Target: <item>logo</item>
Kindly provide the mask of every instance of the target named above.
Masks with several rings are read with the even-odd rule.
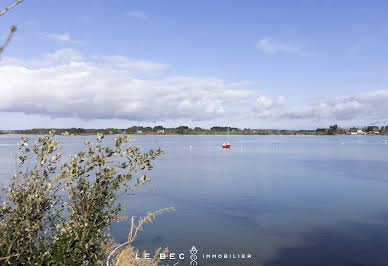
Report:
[[[197,265],[197,260],[198,256],[197,258],[198,249],[193,245],[191,249],[189,250],[191,255],[190,256],[190,265]]]
[[[194,245],[188,250],[190,254],[183,252],[177,252],[159,253],[156,257],[161,261],[168,260],[173,262],[178,260],[181,261],[187,261],[188,264],[188,259],[190,259],[189,266],[197,266],[204,261],[212,261],[216,260],[220,261],[229,260],[233,260],[238,266],[240,260],[248,260],[252,259],[252,253],[233,253],[218,251],[214,253],[200,252]],[[143,260],[153,260],[152,254],[147,252],[143,252],[142,254],[135,253],[135,259],[140,262],[144,262]],[[117,249],[121,248],[128,243],[124,243],[113,250],[107,259],[107,266],[109,265],[110,257]]]

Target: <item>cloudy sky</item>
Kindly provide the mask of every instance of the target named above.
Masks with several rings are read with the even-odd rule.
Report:
[[[112,127],[126,128],[132,125],[156,126],[176,126],[183,125],[207,127],[218,125],[258,128],[314,129],[336,123],[345,127],[367,125],[388,125],[388,30],[388,1],[326,0],[273,1],[246,0],[192,1],[137,1],[69,0],[65,1],[39,0],[24,2],[0,18],[0,35],[2,43],[8,33],[10,25],[15,24],[19,29],[3,54],[0,63],[0,129],[16,129],[46,127],[84,127],[89,128]],[[1,1],[4,7],[13,1]]]

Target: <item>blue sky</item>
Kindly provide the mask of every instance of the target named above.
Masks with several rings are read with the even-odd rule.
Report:
[[[357,126],[369,124],[386,125],[388,120],[385,115],[388,109],[388,21],[386,14],[388,1],[224,1],[31,1],[27,0],[0,18],[0,36],[4,39],[11,24],[20,27],[2,56],[0,64],[0,77],[2,97],[0,101],[1,129],[48,127],[116,127],[125,128],[131,125],[151,125],[178,126],[183,124],[206,127],[227,124],[233,126],[259,128],[315,128],[337,123],[343,126]]]

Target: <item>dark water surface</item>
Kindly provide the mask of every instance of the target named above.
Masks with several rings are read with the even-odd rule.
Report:
[[[171,252],[185,253],[186,259],[190,255],[188,251],[194,244],[198,249],[198,265],[355,265],[388,265],[388,145],[384,141],[388,137],[380,136],[230,136],[232,147],[229,151],[219,148],[226,138],[222,136],[134,136],[133,143],[145,149],[160,147],[166,153],[154,162],[155,168],[149,174],[153,181],[132,194],[122,197],[121,202],[124,208],[122,215],[131,216],[143,216],[149,211],[174,206],[177,210],[159,216],[153,224],[146,225],[135,243],[137,247],[151,251],[161,246],[168,246]],[[15,144],[19,137],[14,135],[0,135],[0,185],[6,185],[13,172]],[[74,153],[82,148],[84,140],[94,138],[90,137],[61,137],[64,154]],[[128,220],[112,224],[112,235],[120,242],[125,242],[130,224]],[[252,254],[253,259],[203,259],[202,254]],[[188,265],[187,259],[178,265]],[[107,141],[114,138],[108,135]]]

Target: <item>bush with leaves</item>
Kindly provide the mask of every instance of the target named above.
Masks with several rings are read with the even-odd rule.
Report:
[[[103,144],[103,134],[98,134],[96,143],[85,142],[85,149],[71,156],[68,161],[63,160],[58,142],[53,132],[46,136],[40,136],[31,148],[28,137],[22,137],[18,147],[16,174],[12,178],[10,184],[4,191],[5,197],[0,204],[0,264],[39,265],[50,265],[54,264],[75,265],[87,264],[94,265],[103,261],[107,254],[104,248],[109,239],[109,229],[111,222],[118,219],[120,208],[117,198],[122,194],[133,190],[140,185],[151,180],[145,175],[135,178],[143,171],[152,169],[151,161],[163,152],[160,149],[142,153],[139,148],[129,144],[130,137],[126,135],[116,136],[114,148]]]

